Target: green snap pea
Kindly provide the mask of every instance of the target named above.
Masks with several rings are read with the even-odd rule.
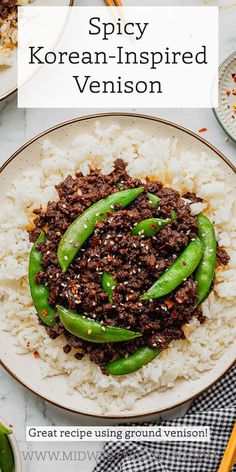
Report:
[[[150,203],[152,204],[153,208],[158,208],[159,206],[160,198],[157,196],[149,192],[147,192],[147,196]]]
[[[108,216],[108,212],[115,212],[115,205],[119,205],[122,209],[128,205],[140,194],[144,191],[144,187],[139,188],[125,190],[114,193],[90,206],[89,208],[76,218],[74,222],[70,225],[60,241],[57,254],[58,256],[58,260],[63,271],[66,271],[81,247],[88,238],[94,231],[96,223],[102,220]]]
[[[109,302],[112,303],[113,297],[113,292],[114,288],[117,284],[117,282],[109,273],[105,272],[104,272],[102,276],[102,287],[103,289],[108,295]]]
[[[13,472],[14,468],[14,460],[12,451],[11,446],[7,437],[7,435],[11,434],[13,432],[4,426],[4,425],[0,424],[0,471],[3,472]]]
[[[134,372],[150,362],[156,357],[160,354],[161,350],[148,347],[149,346],[144,346],[139,348],[136,352],[127,357],[120,358],[106,365],[105,368],[111,375],[125,375]]]
[[[12,430],[8,429],[7,427],[2,424],[0,424],[0,436],[3,435],[8,435],[12,434]]]
[[[117,342],[127,341],[133,339],[143,336],[138,332],[134,332],[129,330],[117,327],[109,326],[105,326],[102,324],[73,312],[58,305],[57,309],[61,322],[67,331],[82,339],[96,343]]]
[[[45,242],[45,236],[42,232],[31,249],[29,261],[29,283],[31,295],[34,304],[38,314],[43,323],[49,326],[53,326],[55,324],[54,313],[54,308],[48,303],[49,291],[47,287],[42,284],[38,284],[36,281],[36,277],[37,273],[43,269],[41,262],[41,253],[37,246],[41,243]]]
[[[199,238],[195,238],[197,239],[191,241],[182,253],[176,260],[162,275],[154,284],[140,299],[153,299],[157,298],[162,297],[168,294],[176,288],[188,277],[194,272],[198,265],[201,259],[203,252],[202,244]]]
[[[131,231],[133,235],[138,235],[147,237],[151,237],[153,236],[165,226],[171,222],[171,219],[151,218],[143,220],[131,229],[133,230]]]
[[[197,215],[198,226],[198,236],[202,242],[203,248],[203,253],[202,258],[199,265],[196,270],[195,275],[195,281],[197,282],[198,300],[199,305],[207,296],[210,290],[211,285],[214,278],[215,271],[216,257],[217,244],[214,227],[210,220],[203,214]]]

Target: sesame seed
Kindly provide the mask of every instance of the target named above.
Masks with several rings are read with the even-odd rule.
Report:
[[[103,326],[102,325],[102,330],[105,331],[107,329]]]
[[[63,259],[68,260],[68,257],[66,256],[63,257],[65,258]]]
[[[111,285],[108,281],[106,285],[108,286],[106,287],[108,287],[112,286]]]
[[[92,333],[92,329],[90,329],[92,328],[88,329],[88,334],[91,335]]]
[[[85,223],[83,226],[86,230],[88,227]]]

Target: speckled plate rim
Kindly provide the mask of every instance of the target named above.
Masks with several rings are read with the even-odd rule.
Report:
[[[16,92],[17,92],[18,88],[16,85],[14,88],[12,88],[8,91],[4,93],[0,96],[0,103],[12,95]],[[68,6],[72,7],[74,5],[74,1],[76,0],[67,0],[69,1]],[[1,76],[1,70],[0,72],[0,78]],[[11,66],[10,67],[11,69]]]
[[[124,414],[122,411],[120,415],[100,414],[81,411],[65,406],[48,398],[40,393],[33,390],[31,386],[21,380],[6,364],[1,358],[0,361],[0,366],[4,368],[17,382],[35,396],[47,402],[52,405],[60,408],[65,411],[83,416],[101,420],[118,420],[123,423],[126,420],[144,420],[179,407],[193,400],[217,383],[236,363],[236,353],[234,360],[228,364],[226,368],[222,370],[220,374],[204,388],[200,389],[197,393],[193,394],[190,392],[189,396],[182,401],[175,401],[167,407],[144,412],[140,414]],[[48,129],[37,135],[22,146],[0,167],[0,173],[24,150],[33,143],[47,134],[64,127],[68,125],[72,125],[76,123],[90,120],[99,119],[104,117],[111,118],[128,117],[126,118],[136,119],[138,118],[159,123],[180,131],[193,138],[207,147],[213,152],[236,174],[236,168],[232,162],[220,151],[210,143],[195,133],[173,122],[149,115],[135,113],[115,112],[108,112],[106,113],[100,113],[82,116],[58,124]]]
[[[236,52],[234,52],[224,60],[222,64],[219,67],[219,83],[218,87],[220,92],[221,82],[223,79],[223,77],[222,76],[225,70],[230,64],[232,60],[236,60]],[[214,115],[216,118],[221,127],[225,132],[230,139],[235,143],[236,143],[236,137],[233,136],[229,130],[225,125],[220,117],[219,112],[220,111],[218,111],[220,107],[216,108],[212,108]]]

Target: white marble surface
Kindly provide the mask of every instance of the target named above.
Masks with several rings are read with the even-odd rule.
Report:
[[[14,425],[14,431],[23,452],[29,451],[46,452],[45,459],[35,454],[32,459],[23,460],[23,472],[40,472],[50,467],[50,470],[60,472],[66,470],[71,472],[80,470],[84,472],[92,471],[95,460],[101,449],[102,444],[81,444],[77,443],[63,444],[36,444],[27,446],[24,440],[26,424],[64,425],[95,424],[95,420],[82,418],[65,412],[42,401],[30,394],[13,380],[4,370],[0,368],[0,416],[4,417],[10,424]],[[39,110],[35,109],[21,110],[17,109],[16,95],[0,104],[0,163],[4,162],[10,155],[29,139],[45,129],[62,121],[93,112],[106,110],[87,110],[82,109],[74,110],[65,109],[57,110]],[[236,164],[236,145],[229,141],[215,119],[211,110],[193,110],[189,109],[167,110],[152,110],[152,114],[174,121],[196,132],[203,127],[207,128],[204,137],[216,146],[231,160]],[[221,9],[220,16],[220,62],[236,49],[236,7]],[[76,460],[63,460],[62,456],[49,457],[49,453],[56,453],[63,450],[77,452]],[[168,3],[163,1],[153,0],[145,1],[141,0],[126,0],[125,3],[131,5],[154,5]],[[103,5],[101,0],[85,0],[75,2],[81,5]],[[215,3],[214,1],[184,0],[179,4],[188,4]],[[231,4],[234,0],[224,0],[224,6]],[[139,112],[149,113],[149,110],[132,110]],[[182,414],[186,411],[182,408],[177,414]],[[169,1],[168,4],[177,4],[176,0],[173,2]]]

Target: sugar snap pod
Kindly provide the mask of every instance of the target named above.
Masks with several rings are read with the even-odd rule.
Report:
[[[44,233],[42,232],[32,247],[30,254],[28,274],[29,278],[29,283],[31,295],[34,305],[39,316],[43,323],[51,327],[55,325],[55,317],[54,319],[55,310],[48,302],[49,293],[49,289],[45,285],[37,283],[36,277],[39,271],[43,270],[41,254],[40,250],[38,248],[38,244],[45,242],[46,238]]]
[[[114,375],[126,375],[136,371],[142,367],[150,362],[160,354],[161,350],[153,348],[146,346],[140,348],[135,352],[127,357],[120,358],[106,365],[105,369],[109,374]]]
[[[69,332],[82,339],[96,343],[119,342],[131,340],[142,336],[142,334],[138,332],[134,332],[130,330],[122,328],[111,326],[105,326],[105,325],[80,315],[60,306],[57,306],[57,310],[62,324]]]
[[[80,248],[93,232],[97,222],[101,221],[107,217],[110,212],[117,211],[115,207],[117,204],[120,208],[124,208],[131,203],[144,191],[144,187],[143,187],[116,192],[101,200],[92,205],[74,220],[74,222],[70,225],[60,241],[57,254],[58,254],[58,260],[63,271],[67,270]]]
[[[172,291],[176,288],[188,277],[194,272],[198,265],[201,259],[203,253],[202,244],[199,238],[196,238],[188,244],[188,245],[178,258],[162,275],[142,297],[141,295],[141,299],[153,299],[162,297],[166,295]]]
[[[195,279],[197,283],[198,299],[198,304],[200,304],[207,296],[210,290],[212,282],[214,278],[216,261],[216,256],[217,244],[214,227],[210,220],[203,214],[199,214],[197,217],[199,227],[198,228],[198,236],[202,243],[203,249],[203,253],[202,258],[199,265],[196,270],[195,275]]]
[[[10,443],[8,439],[8,435],[12,434],[12,431],[5,427],[4,425],[0,424],[0,471],[3,472],[13,472],[14,470],[14,460],[12,451]]]

